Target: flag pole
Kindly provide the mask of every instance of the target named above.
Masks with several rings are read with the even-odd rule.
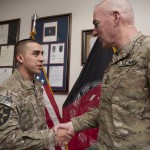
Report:
[[[33,24],[32,29],[30,33],[30,37],[28,38],[35,40],[36,30],[35,26],[36,28],[36,22],[39,17],[36,13],[32,16],[33,22]]]

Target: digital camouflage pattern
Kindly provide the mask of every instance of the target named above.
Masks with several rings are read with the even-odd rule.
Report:
[[[90,111],[79,117],[72,119],[73,125],[76,132],[87,128],[99,126],[98,143],[98,150],[150,150],[150,37],[144,36],[140,31],[137,36],[128,43],[119,51],[114,55],[111,63],[105,72],[102,85],[103,85],[102,92],[101,101],[100,106]]]
[[[40,83],[36,80],[34,80],[34,83],[30,81],[26,81],[22,79],[22,78],[17,70],[15,70],[15,71],[0,87],[0,150],[20,150],[24,149],[37,150],[46,149],[44,148],[49,147],[55,144],[55,139],[53,131],[49,130],[47,126],[45,117],[43,93],[43,90]]]

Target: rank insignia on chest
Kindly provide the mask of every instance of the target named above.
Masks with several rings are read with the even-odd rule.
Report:
[[[136,64],[137,61],[135,60],[123,60],[125,61],[120,61],[119,63],[119,67],[131,66],[135,64]]]

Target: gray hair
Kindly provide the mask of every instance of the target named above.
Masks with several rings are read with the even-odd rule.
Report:
[[[102,0],[96,7],[97,12],[100,8],[101,9],[105,12],[103,13],[107,12],[105,13],[116,11],[120,13],[122,20],[123,21],[126,23],[133,25],[134,25],[134,15],[132,7],[128,0]]]

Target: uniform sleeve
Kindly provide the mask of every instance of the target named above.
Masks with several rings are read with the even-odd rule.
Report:
[[[145,64],[147,67],[147,76],[148,82],[147,87],[148,85],[149,94],[150,96],[150,41],[149,44],[147,47],[146,52],[148,52],[144,54],[146,55],[142,58],[147,61],[143,61],[147,63]],[[144,109],[145,111],[144,112],[143,117],[149,120],[150,122],[150,98],[148,98],[145,104],[146,104]]]
[[[5,150],[3,149],[12,150],[21,150],[26,149],[35,150],[39,150],[47,148],[53,145],[55,145],[55,136],[52,130],[48,129],[43,130],[39,130],[35,131],[31,130],[25,131],[21,130],[19,123],[19,117],[17,113],[17,109],[15,110],[8,106],[9,103],[8,102],[6,106],[5,104],[0,102],[0,150]]]
[[[150,48],[149,48],[149,53],[146,54],[149,57],[147,58],[147,77],[148,77],[148,81],[150,86]],[[150,47],[150,46],[149,46]]]
[[[94,108],[89,111],[78,117],[76,117],[71,120],[74,128],[75,130],[75,132],[77,132],[85,129],[97,127],[98,126],[98,122],[97,118],[99,109],[100,108],[96,107]]]

